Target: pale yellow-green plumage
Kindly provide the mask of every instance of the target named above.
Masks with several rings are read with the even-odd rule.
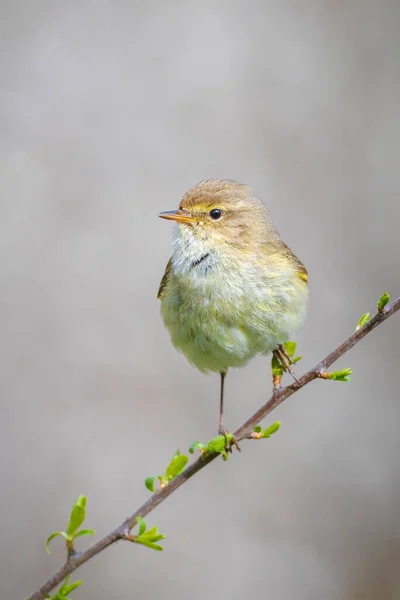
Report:
[[[291,337],[304,320],[308,297],[307,270],[280,238],[265,207],[248,186],[229,180],[208,180],[200,183],[186,193],[177,211],[159,215],[176,221],[173,238],[173,253],[160,284],[161,313],[174,345],[200,371],[226,372],[229,367],[241,367],[256,354],[267,354]]]

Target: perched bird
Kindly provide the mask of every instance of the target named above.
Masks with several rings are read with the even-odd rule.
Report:
[[[219,434],[226,435],[223,410],[225,376],[230,367],[241,367],[257,354],[275,353],[285,370],[290,370],[290,361],[282,345],[300,326],[304,320],[308,296],[307,270],[280,237],[272,222],[268,210],[248,186],[231,180],[207,180],[199,183],[184,195],[177,210],[162,212],[159,216],[176,222],[173,234],[173,253],[168,263],[158,291],[161,302],[161,314],[175,347],[186,356],[190,363],[203,372],[218,372],[221,378],[220,399]]]

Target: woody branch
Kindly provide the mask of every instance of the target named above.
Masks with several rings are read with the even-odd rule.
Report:
[[[40,588],[29,596],[26,600],[43,600],[50,591],[64,580],[71,573],[109,546],[120,540],[129,540],[129,533],[136,523],[136,517],[144,517],[152,511],[194,475],[214,460],[220,454],[216,453],[212,453],[201,456],[166,486],[157,491],[139,508],[125,519],[119,526],[84,550],[70,555],[64,565],[59,568]],[[326,379],[326,370],[341,357],[373,330],[400,309],[400,296],[377,312],[375,316],[362,327],[353,333],[315,366],[290,385],[275,391],[267,402],[234,432],[234,437],[239,441],[249,437],[255,426],[283,402],[299,390],[314,380],[320,378]]]

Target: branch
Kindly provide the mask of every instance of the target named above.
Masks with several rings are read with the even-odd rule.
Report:
[[[136,524],[136,516],[144,517],[152,511],[178,488],[217,457],[220,453],[211,453],[200,457],[166,486],[156,491],[142,506],[129,516],[114,530],[84,550],[69,557],[64,565],[58,570],[35,592],[25,600],[43,600],[52,589],[63,581],[65,577],[103,550],[117,541],[129,539],[129,532]],[[254,427],[286,399],[312,381],[318,378],[326,379],[326,370],[336,361],[374,329],[400,309],[400,297],[389,304],[379,309],[376,315],[363,326],[350,335],[347,339],[315,366],[307,372],[297,381],[288,386],[275,391],[269,400],[241,426],[234,433],[234,437],[239,441],[249,437]]]

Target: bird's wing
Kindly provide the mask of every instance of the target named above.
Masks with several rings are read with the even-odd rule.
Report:
[[[296,266],[298,275],[300,279],[301,279],[305,282],[308,283],[308,273],[306,268],[302,262],[300,260],[284,242],[282,240],[282,243],[285,248],[286,249],[289,256]]]
[[[299,260],[298,265],[298,272],[299,278],[308,283],[308,273],[306,268]]]
[[[172,259],[171,257],[166,266],[166,268],[164,274],[161,280],[157,296],[158,299],[162,299],[166,285],[171,271],[172,263]]]

